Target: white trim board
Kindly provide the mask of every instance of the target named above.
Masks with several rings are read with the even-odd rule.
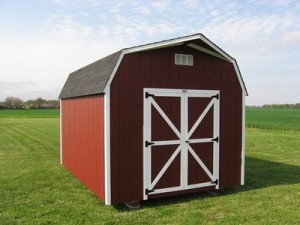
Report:
[[[207,49],[195,44],[191,43],[186,46],[188,46],[195,49],[203,52],[213,56],[229,62],[232,62],[230,61],[226,58],[220,54],[217,53]]]
[[[110,153],[110,89],[109,87],[104,97],[104,156],[105,176],[105,204],[107,205],[111,205],[111,172]]]
[[[244,185],[245,183],[245,96],[243,92],[242,101],[242,138],[241,155],[241,185]]]
[[[63,160],[62,151],[63,151],[62,146],[62,100],[60,100],[60,164],[63,164]]]
[[[110,86],[111,83],[116,73],[123,58],[124,54],[124,50],[123,49],[117,61],[115,66],[114,67],[110,76],[109,79],[108,79],[103,92],[105,93],[109,92]],[[111,96],[107,97],[110,98],[110,97]]]

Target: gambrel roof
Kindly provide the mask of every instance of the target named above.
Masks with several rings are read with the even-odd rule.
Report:
[[[106,57],[84,67],[78,70],[71,73],[68,78],[59,96],[60,99],[67,98],[83,96],[98,94],[103,92],[105,85],[114,68],[119,57],[122,51],[117,52],[112,54]]]
[[[229,62],[233,64],[242,89],[247,96],[248,94],[238,66],[236,60],[229,55],[215,44],[208,39],[203,34],[199,33],[191,35],[148,44],[124,49],[114,53],[108,56],[71,73],[68,78],[59,96],[60,99],[92,95],[105,93],[111,82],[120,64],[124,55],[135,52],[140,52],[148,50],[171,47],[181,45],[185,45],[205,53]]]

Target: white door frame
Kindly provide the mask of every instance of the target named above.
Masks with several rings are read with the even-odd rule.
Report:
[[[213,186],[217,189],[219,188],[219,108],[219,100],[220,92],[217,90],[195,90],[173,89],[166,89],[144,88],[144,152],[143,150],[144,156],[144,184],[143,186],[144,200],[148,200],[148,195],[168,192],[185,190],[202,187]],[[167,140],[155,141],[151,139],[152,135],[151,134],[151,107],[154,107],[174,132],[178,138],[177,140]],[[153,181],[151,181],[151,157],[152,145],[158,146],[167,145],[179,145]],[[153,98],[154,96],[161,97],[179,97],[180,99],[181,110],[180,115],[181,126],[179,131]],[[153,189],[162,176],[171,164],[178,154],[181,154],[180,161],[180,186],[158,189]],[[189,131],[188,129],[188,97],[211,98],[211,100]],[[189,151],[211,180],[210,182],[188,185],[188,155]],[[213,141],[213,172],[211,173],[207,167],[193,150],[189,143],[208,143]],[[193,133],[199,125],[207,113],[213,106],[213,137],[209,138],[194,139],[190,139]]]

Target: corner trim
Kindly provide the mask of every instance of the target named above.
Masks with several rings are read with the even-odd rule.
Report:
[[[60,100],[60,164],[63,164],[63,160],[62,151],[63,150],[62,147],[62,100]]]
[[[245,183],[245,91],[243,91],[242,94],[242,135],[241,158],[241,185],[244,185]]]
[[[111,173],[110,154],[110,88],[107,88],[106,92],[104,96],[104,145],[104,157],[105,163],[104,161],[105,167],[105,204],[107,205],[111,205]]]

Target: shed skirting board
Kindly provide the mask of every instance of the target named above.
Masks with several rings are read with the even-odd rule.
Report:
[[[104,133],[104,138],[105,144],[104,142],[105,166],[105,204],[107,205],[111,205],[111,175],[110,168],[111,170],[110,157],[110,88],[108,88],[104,96],[104,123],[105,128]]]
[[[62,102],[60,99],[60,164],[63,164],[62,149]]]

